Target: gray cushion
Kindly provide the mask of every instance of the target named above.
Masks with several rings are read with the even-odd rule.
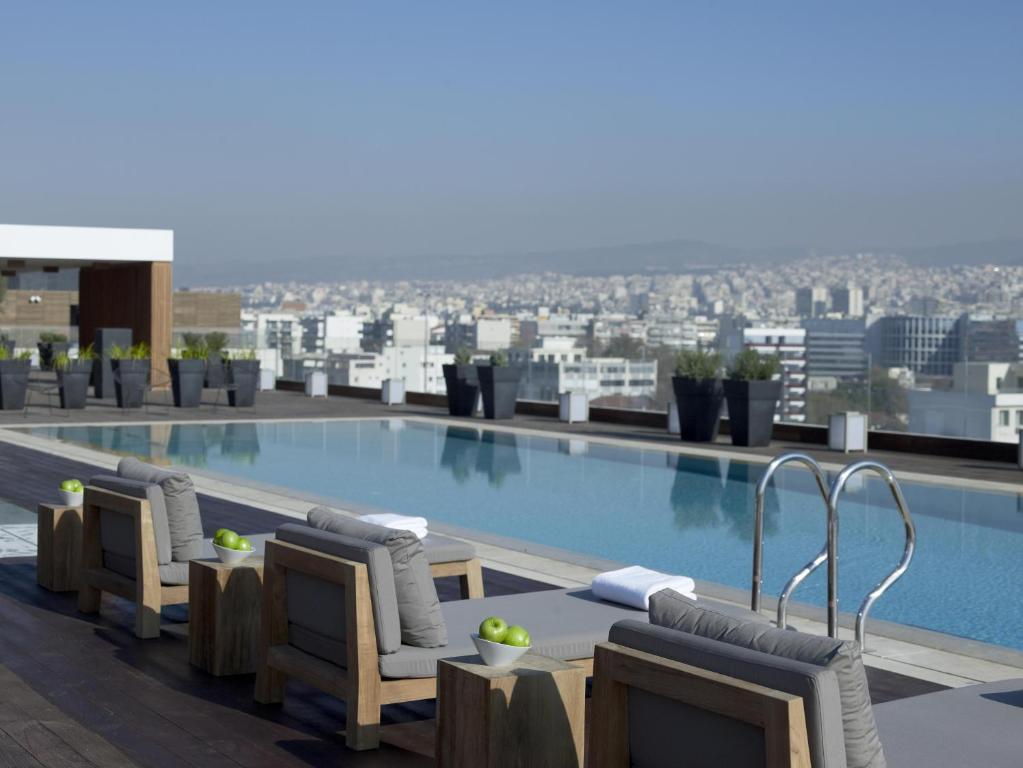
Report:
[[[578,659],[592,657],[596,643],[607,641],[609,628],[617,621],[628,619],[646,622],[646,612],[597,599],[588,588],[550,590],[469,600],[449,601],[441,604],[452,642],[446,648],[419,648],[403,645],[397,653],[379,657],[380,675],[391,678],[435,676],[437,663],[440,659],[477,654],[469,635],[476,632],[481,621],[491,615],[501,616],[510,624],[521,624],[530,634],[534,653],[562,659]]]
[[[201,556],[203,535],[202,525],[198,501],[191,478],[187,474],[167,471],[144,463],[133,457],[126,457],[119,462],[117,472],[119,477],[158,484],[164,495],[172,552],[172,559],[177,562],[184,562]]]
[[[397,651],[401,644],[401,630],[394,584],[393,567],[389,550],[383,545],[319,530],[300,524],[286,524],[277,529],[277,539],[366,565],[379,653],[383,655]],[[344,617],[344,588],[339,585],[325,584],[321,581],[291,574],[288,578],[288,609],[290,626],[289,642],[322,658],[322,654],[300,645],[302,636],[311,634],[343,644],[345,636]],[[291,632],[296,627],[300,628],[300,632]]]
[[[846,763],[838,682],[834,672],[824,667],[759,652],[687,633],[634,621],[622,621],[612,627],[609,636],[611,642],[713,672],[800,696],[804,703],[811,763],[816,768],[844,768]],[[629,689],[630,764],[634,766],[663,766],[677,763],[679,744],[685,745],[687,766],[763,765],[765,761],[763,731],[747,724],[638,689]]]
[[[108,490],[135,498],[148,500],[150,506],[158,563],[162,565],[172,562],[172,550],[165,503],[162,491],[158,485],[107,475],[96,475],[89,480],[88,485]],[[128,516],[109,511],[101,511],[101,539],[104,549],[111,549],[119,554],[133,556],[135,547],[133,519]],[[117,543],[107,537],[112,535],[116,538]]]
[[[401,628],[401,640],[403,644],[421,647],[440,647],[447,644],[447,634],[438,596],[420,540],[410,531],[397,530],[370,524],[341,515],[324,507],[315,507],[308,512],[308,520],[311,527],[387,546],[390,553],[393,567],[395,592]]]
[[[758,651],[814,664],[832,669],[837,676],[841,698],[846,757],[849,768],[882,768],[886,765],[873,714],[866,676],[858,648],[854,643],[777,628],[757,622],[747,622],[700,605],[671,590],[663,590],[650,598],[650,623],[671,628]]]
[[[132,579],[136,579],[136,560],[133,552],[126,554],[111,551],[104,551],[104,566],[113,571]],[[172,562],[158,565],[161,584],[167,586],[187,585],[189,581],[189,562]],[[253,547],[254,554],[262,556],[265,549],[265,542],[270,538],[272,534],[246,534]],[[218,559],[217,554],[213,548],[211,539],[205,539],[202,543],[202,549],[200,559]]]
[[[958,768],[962,766],[983,766],[987,768],[1017,768],[1023,761],[1023,678],[970,686],[880,704],[875,707],[877,723],[886,754],[892,765],[901,768]]]
[[[429,564],[468,560],[476,557],[475,547],[469,543],[431,533],[421,540],[426,557]]]

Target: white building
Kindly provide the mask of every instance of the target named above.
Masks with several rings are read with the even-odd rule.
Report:
[[[510,364],[523,369],[519,392],[520,399],[547,401],[556,400],[561,392],[585,392],[590,401],[604,397],[653,398],[656,392],[657,372],[657,361],[632,361],[622,358],[589,358],[584,348],[575,347],[573,338],[545,338],[542,346],[526,350],[512,350],[509,357]]]
[[[302,339],[303,329],[301,320],[298,315],[292,313],[270,312],[246,312],[242,313],[241,319],[243,338],[254,339],[254,346],[258,349],[271,349],[276,350],[285,357],[301,355],[302,349]]]
[[[999,442],[1014,443],[1019,439],[1018,433],[1023,427],[1023,363],[956,363],[953,368],[953,388],[946,390],[920,390],[912,389],[908,391],[909,422],[908,428],[910,432],[953,437],[962,437]]]
[[[805,422],[807,381],[806,368],[806,330],[801,328],[779,326],[757,327],[744,327],[742,318],[731,318],[722,323],[718,346],[728,364],[741,349],[753,348],[763,355],[777,355],[781,364],[782,395],[775,420]]]
[[[484,316],[478,318],[475,323],[475,343],[473,347],[476,351],[490,352],[508,349],[512,343],[514,329],[512,317],[496,317]]]
[[[427,348],[407,346],[388,346],[381,352],[357,352],[333,354],[328,356],[312,355],[296,358],[285,364],[285,377],[296,380],[302,380],[305,373],[315,370],[325,370],[330,384],[379,389],[385,379],[393,378],[405,380],[406,391],[444,394],[446,390],[442,365],[454,362],[454,356],[445,352],[443,346],[433,345]]]
[[[302,347],[305,352],[337,353],[358,352],[362,347],[363,329],[367,317],[346,313],[328,313],[321,315],[309,315],[302,318],[303,334]]]

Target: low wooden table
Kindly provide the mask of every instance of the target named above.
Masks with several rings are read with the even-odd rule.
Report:
[[[37,583],[44,588],[57,592],[74,591],[78,589],[82,547],[83,508],[41,503],[37,509]]]
[[[231,567],[217,560],[192,560],[189,564],[189,659],[192,664],[216,676],[252,673],[256,671],[257,643],[260,631],[261,599],[263,575],[263,557],[252,555],[240,564]]]
[[[437,734],[437,766],[477,766],[481,768],[497,768],[501,766],[582,766],[584,757],[585,691],[586,669],[569,663],[528,653],[513,666],[487,667],[476,656],[440,661],[438,665]]]

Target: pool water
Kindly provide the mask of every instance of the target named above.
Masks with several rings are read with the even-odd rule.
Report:
[[[688,457],[657,450],[614,447],[598,443],[393,419],[383,420],[35,428],[32,433],[114,452],[177,463],[344,502],[362,504],[622,562],[638,564],[744,589],[749,589],[755,486],[765,466],[733,460]],[[1023,498],[1018,495],[904,481],[902,486],[917,527],[917,551],[910,570],[872,609],[871,616],[1023,650]],[[904,543],[903,528],[887,487],[876,478],[855,477],[840,504],[839,609],[854,613],[865,594],[899,561]],[[776,596],[789,577],[818,551],[825,539],[825,513],[811,476],[801,468],[780,470],[765,501],[764,592]],[[795,601],[825,605],[823,568],[799,587]]]

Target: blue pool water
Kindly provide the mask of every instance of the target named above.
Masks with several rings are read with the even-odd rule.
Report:
[[[333,499],[377,507],[619,561],[645,565],[747,590],[750,581],[754,488],[764,466],[732,460],[685,457],[664,452],[396,420],[40,428],[32,433],[111,451],[178,463]],[[872,616],[1023,650],[1023,499],[1018,495],[905,482],[903,488],[918,529],[918,549],[910,571],[873,607]],[[864,595],[899,560],[904,533],[887,489],[878,479],[866,478],[840,505],[840,608],[854,613]],[[765,592],[776,595],[790,575],[820,549],[825,535],[823,507],[808,472],[797,468],[780,471],[767,499],[765,522]],[[824,605],[824,575],[818,572],[794,595],[797,601]]]

